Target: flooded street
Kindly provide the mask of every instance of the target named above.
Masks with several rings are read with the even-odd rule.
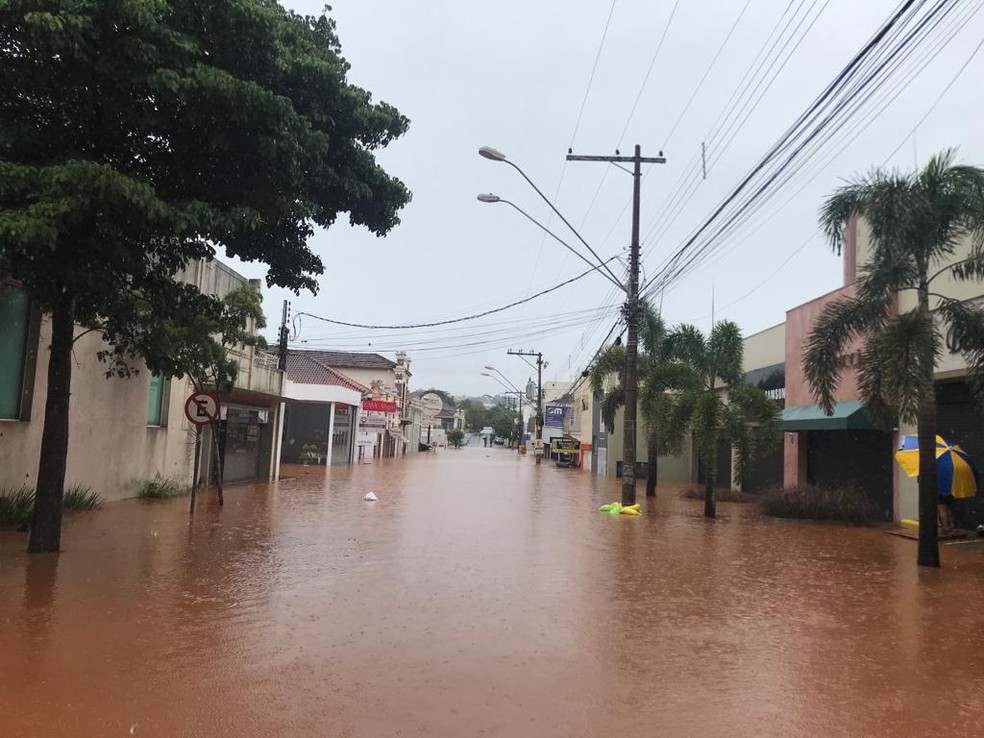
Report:
[[[916,569],[914,542],[881,532],[760,520],[750,506],[720,505],[720,519],[706,523],[699,502],[683,501],[667,486],[638,519],[600,514],[597,505],[618,497],[615,481],[544,465],[506,450],[474,447],[344,468],[287,467],[278,486],[230,486],[223,510],[206,500],[188,527],[185,500],[112,502],[99,512],[67,517],[61,556],[26,557],[24,534],[0,533],[0,711],[3,736],[763,736],[971,736],[984,731],[984,555],[944,546],[942,571]],[[361,501],[368,489],[378,493],[376,504]]]

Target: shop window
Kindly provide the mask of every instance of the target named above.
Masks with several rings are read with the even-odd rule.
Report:
[[[29,303],[26,293],[19,289],[0,286],[0,419],[20,419],[24,385],[29,315]]]
[[[166,386],[166,380],[164,376],[160,374],[152,374],[150,381],[150,387],[147,414],[147,425],[152,426],[164,426],[166,418],[165,408]]]

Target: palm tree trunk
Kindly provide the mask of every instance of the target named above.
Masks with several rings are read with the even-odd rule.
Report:
[[[940,567],[937,519],[938,511],[938,491],[936,457],[936,427],[937,415],[935,390],[931,382],[918,418],[919,467],[918,487],[919,527],[917,563],[920,566]]]
[[[705,481],[704,514],[705,518],[716,518],[716,505],[714,495],[714,474],[709,465],[705,472]]]
[[[648,434],[647,443],[648,471],[646,485],[646,497],[655,497],[656,495],[658,464],[658,451],[656,430],[650,429]]]
[[[69,438],[69,410],[72,370],[72,349],[74,337],[74,298],[66,296],[52,311],[52,333],[47,378],[47,389],[34,508],[28,547],[30,553],[59,552],[62,521],[64,486]]]

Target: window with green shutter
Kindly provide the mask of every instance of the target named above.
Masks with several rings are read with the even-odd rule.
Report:
[[[20,415],[23,386],[29,312],[29,303],[26,293],[17,288],[0,286],[0,419],[19,419]]]
[[[163,411],[165,396],[165,379],[163,375],[157,374],[153,374],[150,380],[150,389],[148,403],[147,424],[151,426],[163,426]]]

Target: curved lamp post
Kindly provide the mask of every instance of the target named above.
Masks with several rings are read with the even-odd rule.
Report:
[[[548,205],[569,229],[597,260],[597,264],[587,261],[593,266],[599,266],[607,272],[611,279],[623,292],[628,290],[620,281],[617,276],[607,265],[607,260],[603,260],[586,241],[582,238],[578,232],[519,166],[507,158],[505,154],[492,147],[483,146],[478,149],[479,155],[488,160],[506,163],[515,169]],[[485,202],[507,202],[493,195],[484,196],[495,199],[483,199],[481,195],[479,199]],[[551,233],[554,238],[563,243],[558,237]],[[544,226],[536,224],[550,233]],[[524,212],[527,218],[534,220]]]

